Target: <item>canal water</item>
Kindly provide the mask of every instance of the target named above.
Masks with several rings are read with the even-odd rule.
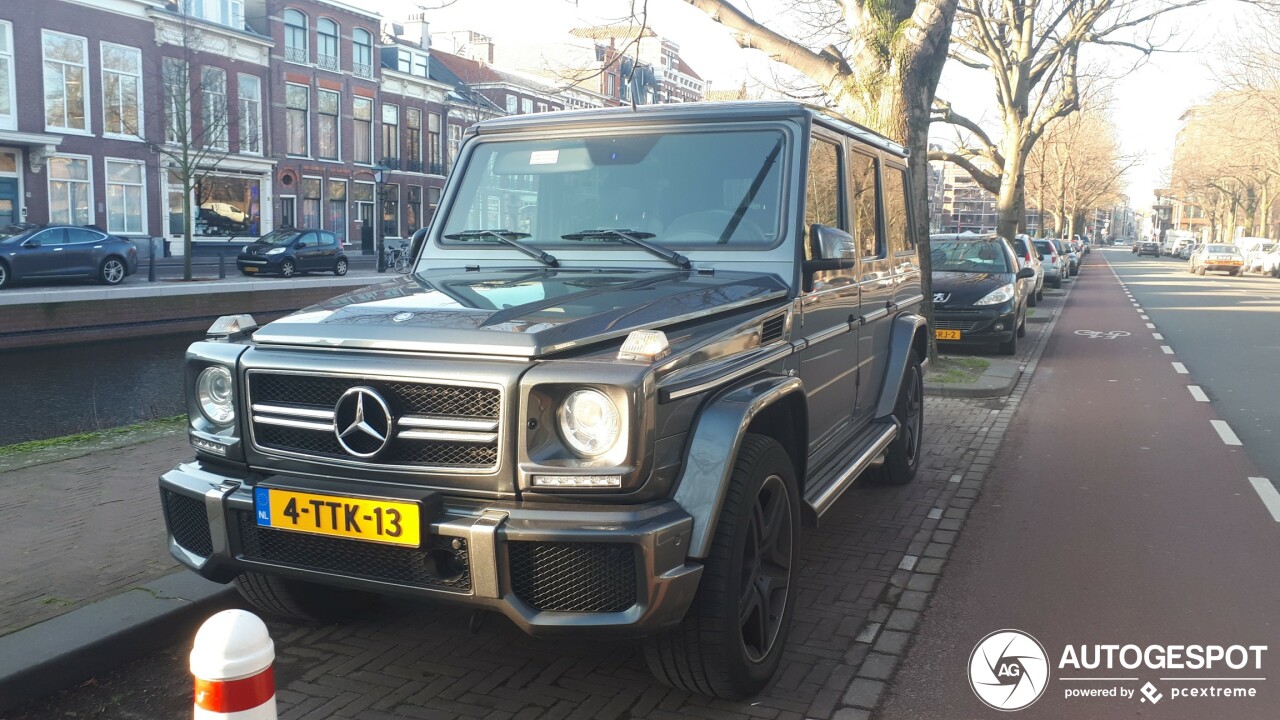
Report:
[[[204,334],[196,333],[29,349],[0,351],[0,446],[75,433],[115,427],[151,419],[175,416],[185,412],[181,376],[186,347]]]

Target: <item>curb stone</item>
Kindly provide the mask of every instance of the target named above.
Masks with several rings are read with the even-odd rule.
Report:
[[[949,524],[933,534],[912,571],[899,570],[889,582],[857,636],[854,648],[846,654],[846,660],[855,666],[854,679],[843,693],[843,705],[833,718],[869,718],[892,683],[898,667],[913,642],[918,621],[927,608],[951,548],[958,537],[971,507],[983,488],[995,450],[999,448],[1009,424],[1030,384],[1049,338],[1054,332],[1060,313],[1055,311],[1025,363],[1010,384],[1012,391],[1002,407],[984,420],[953,481],[939,503]],[[1063,306],[1069,298],[1074,283],[1061,292]],[[953,484],[960,475],[965,480],[959,489]],[[946,397],[967,397],[963,395],[942,395]]]

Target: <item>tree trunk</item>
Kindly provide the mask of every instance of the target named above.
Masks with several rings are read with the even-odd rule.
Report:
[[[1025,158],[1021,153],[1013,152],[1007,154],[1001,176],[1000,192],[997,198],[996,208],[997,212],[997,233],[1003,237],[1011,239],[1025,226],[1024,197],[1023,199]]]

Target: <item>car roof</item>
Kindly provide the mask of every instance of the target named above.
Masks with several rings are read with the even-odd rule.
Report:
[[[576,125],[596,126],[606,125],[631,127],[679,122],[700,123],[706,122],[793,119],[814,122],[845,132],[879,149],[904,158],[909,154],[903,146],[858,123],[826,109],[799,102],[773,101],[728,101],[660,104],[618,107],[581,109],[514,115],[489,119],[473,125],[466,131],[469,136]]]

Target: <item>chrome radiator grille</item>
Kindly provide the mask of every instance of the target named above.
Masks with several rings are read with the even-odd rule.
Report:
[[[391,379],[301,374],[253,370],[248,372],[248,395],[254,446],[267,453],[354,464],[415,469],[486,471],[497,468],[501,415],[501,391],[497,388]]]

